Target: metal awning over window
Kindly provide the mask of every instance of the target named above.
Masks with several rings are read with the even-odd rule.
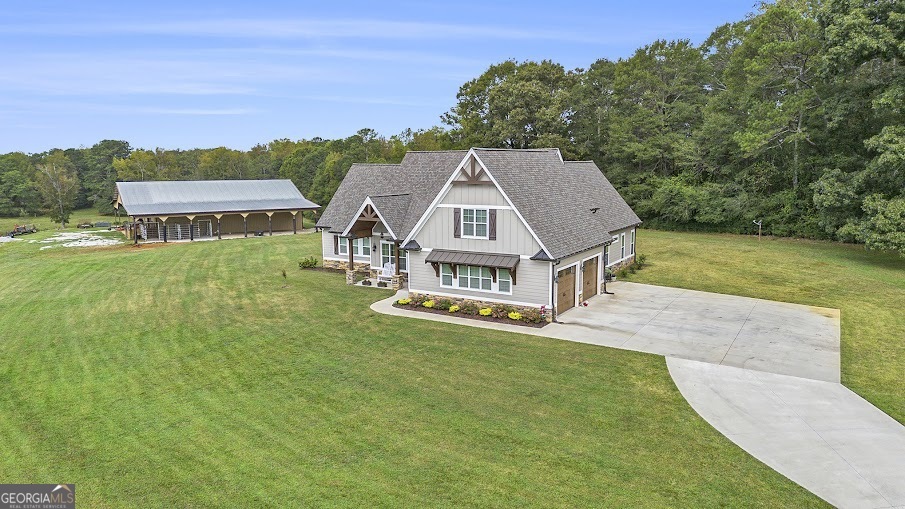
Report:
[[[520,260],[520,256],[516,255],[472,252],[445,250],[434,249],[426,256],[425,263],[438,264],[465,265],[478,266],[494,268],[503,268],[513,270],[516,268]]]

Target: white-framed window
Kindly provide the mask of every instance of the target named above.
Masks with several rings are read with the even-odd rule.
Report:
[[[484,267],[459,265],[458,268],[458,278],[459,288],[477,290],[492,291],[492,277],[490,268]]]
[[[371,252],[371,237],[362,237],[364,238],[353,239],[353,256],[370,256]]]
[[[636,230],[633,229],[631,232],[630,254],[633,255],[635,254],[635,240]]]
[[[348,243],[347,239],[337,235],[337,240],[338,254],[344,254],[342,255],[348,254]]]
[[[510,271],[503,268],[497,269],[485,267],[460,265],[456,266],[456,276],[453,275],[453,267],[449,264],[440,264],[440,287],[446,287],[477,291],[512,294],[512,277]],[[496,283],[493,279],[493,270],[496,270]]]
[[[462,237],[469,238],[473,238],[488,239],[488,209],[462,209]]]
[[[498,291],[501,293],[506,293],[511,294],[512,290],[511,285],[511,275],[508,269],[500,268],[498,271]]]
[[[441,268],[440,272],[441,276],[441,286],[452,287],[454,279],[453,280],[452,268],[450,264],[441,264]]]
[[[381,267],[385,266],[388,263],[395,264],[395,257],[397,248],[395,243],[383,241],[381,243]],[[399,271],[407,271],[407,251],[403,250],[400,253],[400,264]]]
[[[621,233],[620,250],[620,259],[626,258],[625,257],[625,233]]]

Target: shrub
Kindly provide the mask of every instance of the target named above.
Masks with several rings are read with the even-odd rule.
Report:
[[[639,269],[643,267],[646,263],[646,259],[647,259],[646,255],[642,254],[638,254],[635,261],[637,264]]]
[[[434,308],[435,304],[435,301],[433,300],[427,300],[422,303],[422,306],[426,308]]]
[[[405,299],[401,299],[397,300],[397,304],[403,305],[407,305],[411,304],[412,300],[411,298],[403,298]]]
[[[630,274],[635,274],[637,270],[636,264],[634,263],[633,263],[628,266],[628,270]]]
[[[420,295],[413,295],[415,296],[410,296],[411,303],[416,306],[421,306],[426,299],[424,296]]]
[[[311,257],[306,257],[301,260],[298,264],[300,269],[313,268],[317,266],[318,262],[317,257],[309,256]]]
[[[461,309],[460,306],[456,305],[453,305],[449,307],[448,310],[450,313],[455,313],[459,311]]]
[[[493,312],[494,311],[490,308],[483,308],[479,310],[479,314],[482,316],[491,316]]]
[[[439,299],[435,302],[435,306],[437,309],[444,310],[448,310],[452,305],[452,301],[448,299]]]
[[[515,311],[515,309],[511,307],[502,305],[500,304],[496,304],[491,307],[492,311],[492,316],[499,318],[503,318],[507,316],[511,312]]]
[[[510,311],[507,316],[511,319],[517,321],[522,319],[522,314],[516,311]]]
[[[617,273],[618,278],[623,279],[627,277],[628,273],[627,269],[623,267],[624,268],[619,269]]]
[[[543,320],[539,309],[526,309],[522,314],[522,319],[529,323],[539,323]]]
[[[463,314],[474,315],[478,314],[479,308],[476,303],[470,302],[466,302],[461,304],[460,308]]]

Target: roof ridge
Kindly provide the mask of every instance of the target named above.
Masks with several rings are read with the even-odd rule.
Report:
[[[431,153],[452,152],[467,152],[468,149],[445,149],[443,150],[407,150],[406,153]]]
[[[495,151],[506,151],[529,152],[544,152],[557,151],[560,149],[551,147],[552,148],[505,148],[483,147],[473,147],[472,150]]]
[[[409,196],[413,193],[408,192],[410,193],[398,193],[390,194],[372,195],[368,195],[373,198],[380,197],[390,197],[405,196]]]

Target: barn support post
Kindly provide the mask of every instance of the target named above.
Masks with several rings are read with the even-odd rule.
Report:
[[[267,212],[268,220],[268,226],[269,236],[273,236],[272,223],[272,216],[273,212]]]
[[[248,213],[242,213],[241,215],[243,219],[244,237],[247,238],[248,236],[247,219]]]
[[[136,222],[134,217],[133,216],[132,230],[134,245],[138,245],[138,233],[137,222]]]
[[[163,228],[162,233],[162,239],[164,243],[168,242],[168,235],[166,222],[168,218],[166,217],[158,217],[161,221],[162,227]]]
[[[297,221],[298,211],[294,211],[293,213],[293,217],[292,221],[293,225],[293,234],[297,234]]]
[[[215,216],[217,220],[217,236],[218,240],[222,239],[221,232],[221,220],[222,214],[215,214]]]
[[[194,227],[193,222],[195,215],[190,215],[192,216],[186,216],[189,220],[189,233],[190,241],[194,241]]]

